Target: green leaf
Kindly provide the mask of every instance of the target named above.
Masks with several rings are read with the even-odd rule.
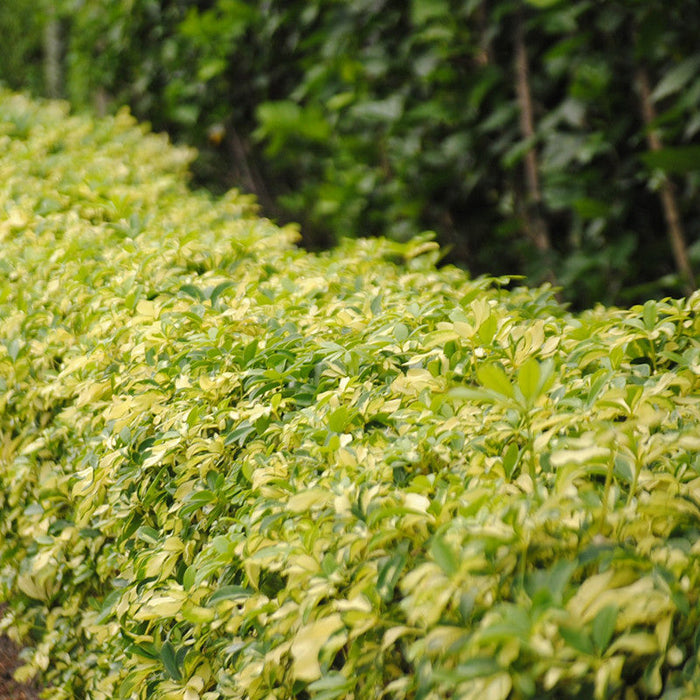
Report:
[[[450,15],[450,9],[447,0],[411,0],[411,21],[417,27],[422,27],[428,22],[434,19],[448,18]]]
[[[197,301],[204,301],[206,297],[202,291],[194,285],[189,284],[185,284],[180,287],[180,291],[188,295]]]
[[[212,307],[216,307],[217,302],[220,296],[226,291],[236,286],[233,281],[227,281],[221,283],[214,288],[211,294],[210,298],[210,302]]]
[[[521,453],[518,447],[515,443],[511,443],[508,447],[503,457],[503,466],[506,477],[508,481],[511,481],[516,468],[519,464]]]
[[[105,598],[96,621],[98,624],[102,624],[111,616],[113,608],[122,595],[122,591],[118,589],[108,594]]]
[[[389,123],[398,120],[402,113],[404,108],[404,98],[399,94],[394,94],[383,100],[357,102],[351,109],[353,116],[359,120],[365,120],[369,122],[385,122]]]
[[[498,329],[498,320],[495,315],[489,314],[485,320],[480,324],[477,330],[477,337],[481,343],[487,345],[492,341]]]
[[[350,413],[346,406],[342,406],[329,414],[327,420],[328,426],[331,431],[341,433],[345,431],[350,422]]]
[[[568,645],[575,650],[585,655],[594,655],[594,648],[592,640],[585,630],[566,626],[560,626],[559,629],[561,636]]]
[[[593,621],[592,628],[592,639],[596,649],[599,654],[603,654],[608,647],[614,633],[619,610],[617,605],[607,605],[599,611]]]
[[[453,576],[459,569],[459,561],[453,549],[445,540],[442,536],[436,534],[431,538],[430,545],[430,553],[435,561],[448,576]]]
[[[183,576],[183,587],[185,591],[189,591],[195,583],[196,575],[196,568],[192,565],[187,567]]]
[[[648,151],[640,156],[647,166],[652,169],[659,169],[669,174],[683,175],[695,171],[700,170],[700,146],[687,146],[683,147],[666,147],[659,150]]]
[[[519,388],[527,401],[531,403],[538,397],[541,386],[541,377],[540,364],[534,357],[530,357],[519,369],[517,379]]]
[[[479,678],[489,677],[499,672],[501,669],[496,659],[489,657],[477,657],[457,665],[454,672],[456,680],[463,682],[473,680]]]
[[[643,319],[646,330],[653,330],[655,327],[658,319],[657,306],[653,300],[649,300],[644,304],[643,311]]]
[[[154,528],[147,526],[143,526],[138,529],[136,533],[138,538],[143,541],[149,544],[156,544],[160,542],[161,538],[161,534]]]
[[[7,351],[9,356],[13,363],[18,359],[19,353],[22,348],[19,338],[13,338],[10,342],[6,344]]]
[[[700,69],[700,57],[696,56],[691,56],[666,72],[651,94],[651,99],[657,102],[679,91],[685,87],[689,81],[696,78]]]
[[[207,82],[213,78],[223,73],[226,70],[227,64],[225,60],[216,58],[218,59],[213,59],[201,64],[197,72],[197,76],[200,81]]]
[[[399,551],[390,556],[386,562],[381,567],[378,572],[377,581],[377,591],[383,601],[388,602],[392,599],[396,585],[407,562],[407,553],[404,551]]]
[[[224,444],[226,445],[237,444],[242,447],[249,435],[255,432],[255,426],[250,424],[247,420],[243,420],[236,428],[229,432],[225,439]]]
[[[291,100],[278,100],[260,103],[257,107],[256,114],[259,126],[253,135],[259,140],[268,140],[267,152],[272,156],[277,154],[290,139],[302,137],[314,141],[324,141],[330,133],[330,124],[326,119],[321,108],[317,105],[311,105],[304,107]]]
[[[394,336],[398,342],[404,342],[408,338],[409,334],[409,330],[407,326],[403,323],[398,323],[394,328],[393,332]]]
[[[216,612],[212,609],[190,603],[185,603],[181,612],[183,618],[189,622],[198,625],[209,623],[216,618]]]
[[[348,692],[352,690],[353,682],[338,672],[331,672],[308,685],[308,690],[313,693],[314,700],[333,700],[337,698],[344,698],[348,696]]]
[[[214,592],[209,599],[209,605],[214,605],[219,602],[226,600],[239,600],[247,598],[253,594],[253,590],[239,585],[226,585],[228,586],[223,586]]]
[[[505,397],[514,398],[514,388],[505,372],[500,365],[494,364],[483,364],[477,370],[477,379],[483,387]]]
[[[319,662],[319,653],[332,635],[340,631],[345,626],[339,614],[335,613],[302,626],[295,636],[291,646],[291,653],[293,658],[292,673],[295,678],[305,681],[314,681],[319,679],[322,674]]]
[[[576,563],[571,561],[559,560],[546,572],[547,580],[547,585],[554,599],[558,604],[562,600],[567,586],[570,582],[572,576],[576,568]]]
[[[167,672],[172,679],[177,681],[181,680],[182,676],[178,663],[177,656],[173,645],[169,642],[165,642],[161,648],[160,657]]]

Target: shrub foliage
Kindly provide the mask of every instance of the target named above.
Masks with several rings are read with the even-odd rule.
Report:
[[[15,89],[32,89],[50,97],[65,95],[75,106],[108,109],[127,103],[137,117],[201,150],[194,172],[209,183],[227,182],[254,192],[268,215],[303,222],[304,243],[311,247],[327,246],[346,236],[384,235],[403,241],[433,229],[449,257],[475,274],[526,274],[533,282],[557,280],[565,299],[584,309],[598,302],[630,305],[650,298],[691,293],[700,262],[700,48],[700,4],[679,0],[597,2],[586,0],[62,0],[15,0],[0,10],[0,35],[6,36],[0,79]]]
[[[27,643],[25,677],[39,672],[52,698],[437,698],[618,697],[693,697],[700,686],[700,437],[700,295],[621,310],[600,308],[575,317],[557,304],[549,289],[508,289],[508,279],[470,278],[461,270],[435,268],[436,244],[424,239],[401,244],[380,239],[354,241],[331,253],[312,255],[293,246],[297,232],[256,217],[253,202],[233,192],[220,199],[187,191],[185,172],[192,154],[140,129],[125,112],[97,122],[67,115],[64,107],[2,92],[0,103],[0,595],[10,606],[0,626]]]

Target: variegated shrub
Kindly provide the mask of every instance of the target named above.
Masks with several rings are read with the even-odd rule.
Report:
[[[27,644],[24,678],[38,673],[52,699],[385,698],[694,698],[700,690],[700,295],[622,310],[599,308],[575,317],[557,304],[549,289],[509,288],[508,279],[471,279],[462,271],[434,266],[438,253],[428,238],[405,245],[378,240],[349,242],[334,252],[316,256],[294,247],[296,232],[257,218],[251,201],[233,192],[220,200],[187,190],[185,173],[190,154],[139,128],[127,114],[100,121],[68,115],[62,106],[0,93],[0,598],[10,603],[0,626]]]

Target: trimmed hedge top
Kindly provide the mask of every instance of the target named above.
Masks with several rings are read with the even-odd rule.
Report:
[[[700,317],[700,295],[622,310],[597,309],[576,318],[557,305],[548,288],[503,290],[508,280],[470,279],[460,270],[435,268],[436,245],[427,239],[404,245],[378,240],[349,242],[332,253],[313,255],[294,248],[296,231],[256,218],[252,201],[233,192],[219,200],[188,191],[184,174],[192,154],[148,133],[124,113],[101,122],[68,115],[62,106],[0,92],[0,597],[11,605],[0,626],[29,644],[23,677],[39,672],[51,698],[318,698],[512,698],[650,696],[690,699],[700,688]]]

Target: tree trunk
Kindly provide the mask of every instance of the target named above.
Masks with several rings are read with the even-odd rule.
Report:
[[[684,292],[689,296],[695,289],[694,275],[688,253],[674,186],[668,176],[664,175],[659,193],[667,226],[667,232],[677,270],[682,280]],[[646,137],[648,146],[651,151],[660,151],[663,147],[660,136],[653,126],[656,116],[652,100],[649,79],[645,67],[639,67],[636,72],[636,80],[640,98],[640,103],[643,120],[646,130]]]
[[[44,29],[43,41],[44,55],[44,75],[46,95],[51,98],[56,99],[63,96],[63,67],[62,63],[63,47],[63,40],[61,22],[57,15],[54,7],[49,3],[48,15]]]
[[[537,150],[534,144],[535,133],[535,123],[531,92],[528,58],[525,37],[525,24],[522,9],[519,8],[515,18],[514,41],[514,57],[515,89],[519,107],[521,136],[525,140],[534,142],[524,157],[525,201],[517,208],[522,211],[526,235],[539,253],[548,255],[551,251],[551,241],[547,223],[542,214],[542,195],[540,183]],[[554,274],[549,265],[545,276],[550,282],[555,283]]]
[[[247,146],[234,127],[230,126],[225,130],[225,142],[231,155],[235,181],[240,183],[251,193],[255,195],[266,216],[275,218],[279,216],[279,212],[262,176],[254,161],[249,158]]]
[[[487,0],[483,0],[479,4],[476,10],[476,18],[479,35],[479,39],[478,43],[479,51],[477,55],[477,63],[482,66],[492,65],[494,61],[493,49],[491,37],[489,34],[489,9],[487,4]]]

